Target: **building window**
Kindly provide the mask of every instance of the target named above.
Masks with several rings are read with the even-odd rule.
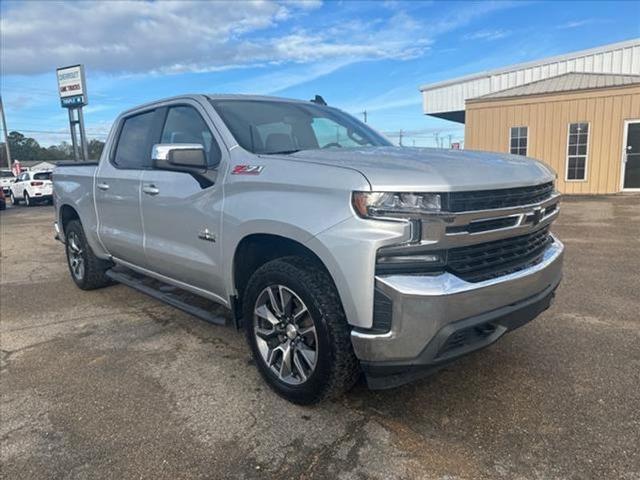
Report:
[[[520,155],[527,156],[528,127],[524,126],[520,127],[512,127],[510,130],[510,153]]]
[[[589,123],[570,123],[569,128],[567,158],[567,170],[566,179],[570,181],[582,181],[586,179],[586,171],[588,144]]]

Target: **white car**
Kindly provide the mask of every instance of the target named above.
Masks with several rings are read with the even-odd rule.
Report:
[[[9,195],[10,189],[10,185],[15,181],[15,176],[11,170],[0,170],[0,188],[4,191],[5,195]]]
[[[26,206],[31,206],[38,202],[52,202],[52,183],[51,179],[52,171],[26,171],[19,174],[14,183],[10,184],[10,196],[13,205],[17,205],[22,199]]]

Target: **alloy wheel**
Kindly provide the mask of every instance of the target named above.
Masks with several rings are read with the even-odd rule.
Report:
[[[79,281],[83,280],[85,272],[85,264],[80,240],[78,234],[72,231],[69,234],[67,238],[67,248],[69,260],[69,264],[73,275]]]
[[[268,368],[282,381],[290,385],[299,385],[307,381],[314,371],[316,367],[318,356],[318,342],[314,320],[306,306],[299,296],[294,291],[283,285],[271,285],[264,289],[258,296],[255,304],[253,328],[257,346],[261,356]]]

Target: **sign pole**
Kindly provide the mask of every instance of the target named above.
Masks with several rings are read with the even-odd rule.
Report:
[[[83,112],[82,107],[77,109],[78,123],[79,127],[81,148],[82,148],[83,160],[85,162],[89,161],[88,154],[88,146],[85,131]]]
[[[0,109],[2,116],[2,120],[4,135],[6,155],[7,157],[7,167],[11,169],[11,160],[10,149],[8,141],[7,127],[4,106],[2,102],[2,98],[0,95]]]
[[[73,113],[74,109],[69,108],[68,111],[70,127],[71,138],[72,142],[72,146],[74,161],[78,162],[78,154],[77,141],[75,125],[76,123]]]

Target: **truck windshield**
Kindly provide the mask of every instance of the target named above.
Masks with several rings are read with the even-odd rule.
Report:
[[[243,148],[257,154],[288,154],[303,150],[310,150],[326,148],[357,148],[377,146],[388,146],[392,144],[379,134],[351,116],[337,109],[311,103],[258,100],[212,100],[210,101],[237,141]]]

